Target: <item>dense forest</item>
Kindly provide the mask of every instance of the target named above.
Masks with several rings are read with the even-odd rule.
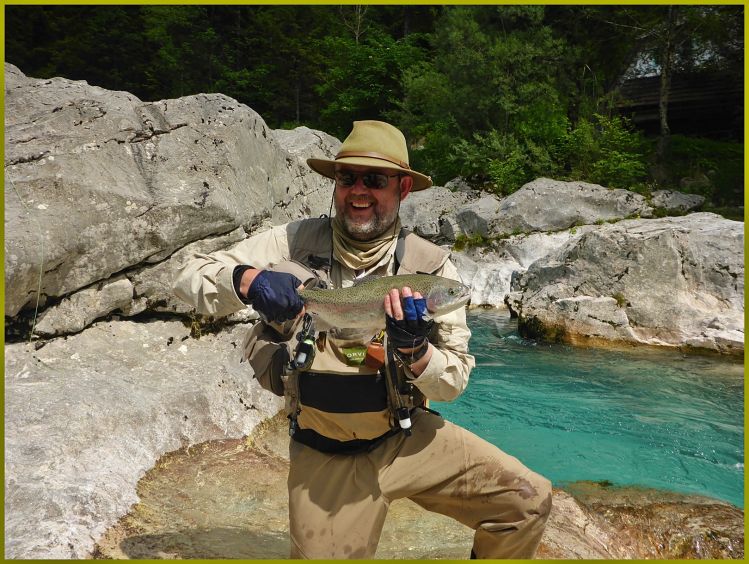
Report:
[[[711,208],[743,206],[743,6],[354,6],[153,6],[6,6],[5,57],[29,76],[79,78],[105,88],[130,91],[145,101],[172,98],[202,92],[221,92],[255,109],[273,129],[305,125],[344,138],[354,119],[386,119],[402,128],[412,146],[412,164],[441,183],[460,175],[486,190],[507,195],[537,176],[582,180],[648,193],[664,187],[705,194]],[[682,132],[674,124],[669,108],[672,85],[681,77],[695,77],[698,85],[706,75],[742,87],[733,107],[734,122],[721,133]],[[626,85],[642,76],[660,77],[652,82],[656,130],[650,131],[636,125],[637,113],[627,112]]]

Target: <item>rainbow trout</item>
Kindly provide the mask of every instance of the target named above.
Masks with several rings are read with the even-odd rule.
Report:
[[[309,289],[298,292],[305,303],[306,311],[314,315],[316,319],[333,328],[383,329],[385,324],[384,298],[391,289],[409,286],[413,292],[419,292],[426,298],[427,308],[430,314],[435,315],[446,314],[463,306],[468,302],[470,295],[470,288],[458,281],[437,276],[424,274],[409,274],[393,276],[367,278],[351,287],[340,289]]]

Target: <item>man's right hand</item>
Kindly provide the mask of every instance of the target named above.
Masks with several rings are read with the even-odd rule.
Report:
[[[282,322],[295,318],[302,310],[304,303],[298,293],[298,289],[301,285],[301,281],[291,274],[266,270],[252,272],[253,278],[247,293],[247,297],[256,311],[264,316],[268,321]],[[247,271],[244,275],[250,275]]]

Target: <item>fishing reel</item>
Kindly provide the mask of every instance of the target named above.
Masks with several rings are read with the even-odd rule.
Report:
[[[309,313],[305,313],[303,318],[302,329],[295,335],[298,342],[294,350],[293,357],[289,363],[290,370],[306,370],[311,366],[314,359],[315,353],[314,325],[312,317]]]

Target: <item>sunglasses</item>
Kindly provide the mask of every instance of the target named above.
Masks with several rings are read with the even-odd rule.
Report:
[[[357,173],[349,171],[336,171],[334,177],[338,185],[345,187],[351,187],[355,185],[360,176],[365,187],[372,189],[382,189],[387,187],[390,178],[403,176],[400,174],[390,175],[379,173]]]

